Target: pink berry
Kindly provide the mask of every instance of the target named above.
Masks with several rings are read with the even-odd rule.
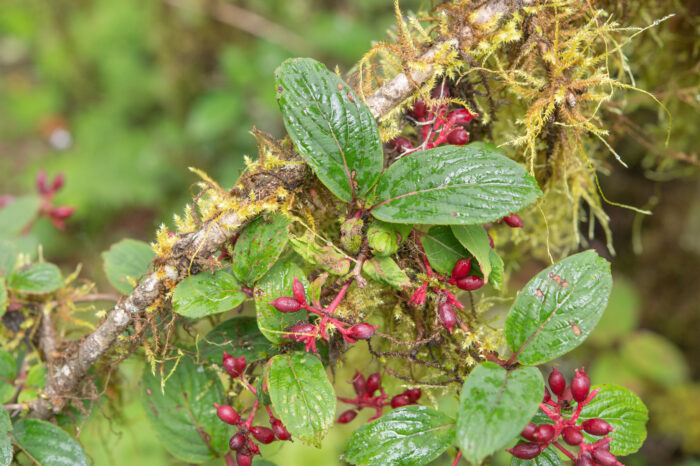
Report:
[[[413,144],[407,139],[403,137],[397,137],[389,141],[391,147],[398,152],[403,152],[414,148]]]
[[[367,323],[361,323],[351,327],[349,330],[349,336],[354,339],[359,340],[367,340],[371,338],[374,334],[377,328],[376,326],[373,326]]]
[[[372,374],[367,378],[367,382],[366,386],[367,390],[367,395],[372,396],[381,386],[381,375],[377,372]]]
[[[563,429],[562,433],[562,437],[567,444],[574,446],[581,444],[583,440],[583,436],[577,428],[569,426]]]
[[[566,387],[566,381],[563,375],[555,368],[553,368],[549,376],[548,380],[550,388],[553,393],[559,397],[562,395]]]
[[[438,307],[438,315],[441,322],[444,328],[445,327],[451,334],[456,323],[456,313],[452,304],[446,301],[441,303]]]
[[[304,287],[302,283],[298,279],[295,275],[293,283],[293,295],[297,302],[301,305],[305,305],[307,304],[306,300]]]
[[[244,356],[237,358],[230,355],[225,351],[223,353],[223,366],[226,371],[232,378],[236,378],[240,376],[244,371],[246,366],[246,361]]]
[[[549,442],[553,437],[555,433],[555,430],[553,426],[549,424],[542,424],[537,427],[533,435],[536,441],[544,443]]]
[[[465,125],[471,122],[474,118],[479,115],[473,114],[466,109],[456,109],[449,113],[448,118],[453,124],[458,125]]]
[[[571,391],[573,399],[578,402],[583,402],[586,398],[590,392],[591,382],[589,377],[582,368],[580,371],[576,369],[576,373],[572,380],[571,385]]]
[[[316,328],[314,324],[304,323],[295,325],[288,329],[292,337],[294,334],[303,335],[310,335],[314,334]]]
[[[75,207],[65,206],[59,206],[51,209],[50,216],[55,219],[64,220],[72,216],[75,211]]]
[[[240,420],[240,416],[231,406],[227,405],[220,405],[214,404],[217,409],[217,415],[219,419],[228,424],[233,425],[237,424]]]
[[[422,100],[417,100],[414,104],[413,109],[409,112],[414,118],[418,119],[423,118],[426,116],[427,112],[427,108],[425,104]]]
[[[614,430],[610,424],[602,419],[597,418],[593,419],[588,419],[582,423],[582,427],[584,431],[592,435],[600,436],[604,436],[613,431]]]
[[[301,304],[294,298],[290,297],[280,297],[275,300],[269,304],[276,308],[279,312],[288,313],[298,312],[301,308]]]
[[[236,457],[236,461],[238,466],[251,466],[252,462],[252,456],[249,454],[244,453],[240,452],[237,452]]]
[[[229,442],[230,449],[236,451],[240,450],[245,444],[246,442],[246,438],[244,434],[240,432],[239,432],[234,435],[231,438]]]
[[[420,398],[422,394],[422,390],[419,388],[415,388],[411,389],[407,389],[404,393],[408,398],[411,403],[415,403]]]
[[[595,466],[595,463],[592,456],[589,452],[588,453],[587,451],[580,454],[576,462],[576,466]]]
[[[453,269],[451,274],[451,278],[455,280],[455,281],[464,278],[468,276],[471,269],[471,258],[463,258],[458,260]]]
[[[282,441],[291,440],[291,434],[287,430],[281,420],[277,419],[273,419],[271,423],[272,430],[277,438]]]
[[[608,451],[600,449],[595,449],[592,454],[596,462],[602,466],[614,466],[618,465],[617,457]]]
[[[54,177],[52,185],[52,191],[55,192],[60,190],[63,186],[65,182],[65,177],[64,173],[59,173]]]
[[[531,441],[535,441],[534,433],[535,433],[537,427],[534,423],[530,422],[523,430],[521,433],[521,436],[526,439]]]
[[[355,374],[352,381],[353,385],[355,391],[358,396],[364,396],[367,391],[367,382],[364,376],[356,370]]]
[[[469,142],[470,136],[468,132],[462,127],[458,127],[450,132],[447,137],[447,143],[458,146],[464,145]]]
[[[463,290],[470,291],[476,290],[480,288],[484,285],[484,279],[473,275],[469,275],[459,280],[458,279],[456,283],[457,287]]]
[[[337,423],[343,424],[351,422],[356,417],[357,413],[355,410],[350,409],[342,413],[339,417],[337,421]]]
[[[543,446],[536,443],[532,443],[526,442],[524,443],[520,443],[511,449],[507,450],[510,453],[517,458],[529,460],[534,458],[538,456],[543,450]]]
[[[260,454],[260,451],[258,446],[252,439],[248,438],[247,445],[246,447],[249,453],[253,455]]]
[[[253,426],[250,430],[251,434],[260,442],[264,444],[268,444],[275,440],[275,435],[273,431],[269,428],[261,426]]]
[[[522,220],[518,214],[513,213],[507,216],[503,217],[503,221],[509,226],[513,228],[520,228],[524,225],[523,224]]]
[[[402,394],[394,396],[391,400],[391,407],[394,408],[398,408],[410,404],[410,400],[409,400],[408,396],[407,396],[403,394]]]

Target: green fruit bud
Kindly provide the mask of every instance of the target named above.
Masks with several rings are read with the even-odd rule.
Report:
[[[368,229],[368,241],[374,255],[385,257],[396,253],[399,246],[398,232],[393,229],[391,225],[376,220]]]
[[[359,250],[362,243],[362,235],[363,221],[359,218],[351,218],[346,220],[342,223],[340,228],[341,238],[341,245],[346,251],[352,254],[356,254]]]

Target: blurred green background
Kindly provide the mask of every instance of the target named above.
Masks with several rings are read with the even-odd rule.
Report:
[[[190,185],[198,180],[186,167],[203,168],[224,186],[231,186],[241,170],[244,154],[256,155],[252,125],[278,136],[283,131],[273,91],[273,69],[288,56],[312,56],[345,73],[394,23],[391,0],[265,0],[232,2],[195,0],[3,0],[0,4],[0,194],[31,193],[37,171],[65,172],[67,181],[56,202],[77,207],[65,231],[59,232],[44,218],[35,227],[46,257],[68,269],[82,262],[85,275],[107,288],[99,254],[122,237],[151,240],[158,225],[171,219],[191,197]],[[587,344],[559,363],[568,373],[584,363],[596,383],[620,383],[640,393],[651,411],[649,439],[640,453],[626,461],[635,465],[699,464],[700,452],[700,282],[700,189],[695,141],[700,100],[698,64],[698,11],[692,2],[658,2],[654,13],[683,12],[632,43],[630,64],[640,87],[654,91],[671,108],[675,121],[670,147],[659,142],[658,109],[643,101],[627,103],[627,121],[615,120],[615,125],[632,124],[613,144],[631,166],[627,171],[615,164],[601,182],[609,198],[655,210],[653,217],[643,218],[630,211],[613,207],[607,209],[615,236],[615,292],[603,322]],[[158,443],[138,400],[141,362],[132,357],[121,372],[123,410],[95,410],[81,428],[79,437],[95,464],[178,464]],[[298,444],[264,448],[265,458],[279,465],[336,465],[345,439],[357,422],[333,429],[320,451]],[[542,266],[533,263],[510,288],[515,289]],[[642,12],[631,18],[638,25],[658,17]],[[401,0],[402,10],[416,10],[421,0]],[[336,380],[349,380],[351,368],[340,368]],[[509,459],[500,456],[493,463],[506,465]],[[450,464],[446,456],[434,464]]]

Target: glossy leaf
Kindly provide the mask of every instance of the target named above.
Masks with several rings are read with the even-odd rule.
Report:
[[[544,381],[538,369],[530,367],[507,371],[497,364],[490,362],[483,362],[472,371],[463,386],[457,421],[457,441],[465,458],[474,464],[480,464],[483,459],[507,445],[516,437],[535,414],[541,401],[544,388]]]
[[[16,271],[7,279],[7,288],[15,291],[30,294],[43,294],[52,292],[60,288],[64,285],[63,279],[59,268],[53,264],[47,263],[37,263]]]
[[[414,405],[396,409],[374,421],[361,427],[355,431],[347,443],[343,459],[353,464],[417,466],[426,464],[439,456],[455,442],[455,421],[445,414],[430,407]]]
[[[478,142],[463,146],[443,146],[428,150],[416,152],[398,160],[383,173],[377,185],[376,194],[377,204],[371,213],[377,218],[388,222],[457,225],[479,224],[496,220],[533,202],[541,193],[536,181],[520,165],[506,157],[501,149],[489,144]]]
[[[585,420],[595,418],[601,418],[608,422],[615,430],[611,435],[610,451],[616,455],[626,455],[636,452],[642,445],[646,437],[646,423],[648,419],[648,410],[640,398],[628,389],[615,385],[592,386],[592,389],[600,388],[600,392],[581,410],[580,420]],[[597,439],[600,437],[588,437]]]
[[[260,333],[255,317],[233,317],[222,322],[212,329],[206,336],[200,351],[201,357],[213,363],[221,365],[224,351],[236,357],[244,356],[249,363],[260,359],[266,359],[275,352],[269,341]]]
[[[257,283],[255,291],[255,302],[257,317],[257,323],[260,330],[267,339],[276,344],[280,343],[286,329],[307,316],[304,310],[293,313],[281,313],[268,303],[282,296],[293,296],[292,286],[295,275],[308,289],[308,283],[302,270],[294,264],[288,261],[282,261],[276,263],[264,277]]]
[[[17,262],[18,254],[18,250],[16,246],[12,242],[5,240],[0,240],[0,276],[9,276],[14,270],[15,266]]]
[[[369,109],[350,87],[322,64],[310,58],[297,58],[285,61],[275,72],[278,102],[282,111],[285,126],[299,153],[311,167],[318,177],[336,196],[345,201],[350,201],[353,197],[363,197],[375,183],[383,167],[383,152],[376,123]]]
[[[168,361],[163,368],[163,374],[169,377],[161,390],[162,377],[160,373],[153,374],[148,364],[144,371],[142,381],[142,402],[148,418],[160,442],[170,453],[186,462],[199,463],[215,458],[214,451],[220,456],[228,450],[228,440],[232,434],[233,429],[219,420],[213,403],[221,403],[225,398],[224,391],[217,374],[204,366],[198,366],[187,356],[180,359],[174,372],[171,373],[176,361]],[[211,449],[207,444],[202,434],[208,435]]]
[[[136,282],[149,271],[151,262],[156,256],[155,252],[147,243],[131,239],[124,239],[112,245],[110,249],[102,253],[103,263],[103,267],[108,280],[113,287],[123,294],[130,294],[133,289],[132,282]]]
[[[12,462],[13,456],[13,450],[8,432],[12,431],[12,424],[8,413],[4,407],[0,406],[0,466],[7,466]]]
[[[491,250],[489,239],[485,229],[480,225],[460,225],[456,226],[452,226],[452,230],[455,236],[464,247],[473,255],[481,269],[484,280],[488,281],[490,276],[492,267],[491,262]],[[473,267],[477,264],[472,264]]]
[[[12,202],[0,208],[0,238],[10,238],[21,233],[24,228],[33,220],[38,213],[41,203],[41,199],[37,196],[30,195],[15,198]]]
[[[403,270],[398,266],[394,260],[389,257],[374,257],[363,262],[362,271],[371,279],[398,289],[412,285],[410,280]]]
[[[327,377],[321,361],[313,355],[303,352],[276,355],[270,361],[267,376],[269,395],[276,412],[291,434],[305,443],[320,447],[320,443],[329,428],[333,424],[336,406],[335,392]]]
[[[247,296],[241,290],[241,286],[228,269],[222,269],[213,273],[204,271],[186,278],[176,286],[172,299],[174,312],[189,318],[199,318],[228,311],[243,303]]]
[[[606,307],[612,284],[610,264],[593,251],[589,250],[571,256],[547,268],[532,278],[517,297],[506,319],[505,329],[507,342],[512,351],[516,353],[518,362],[534,365],[543,363],[565,354],[582,343],[594,328]]]
[[[511,461],[510,466],[562,466],[563,464],[559,455],[555,449],[555,447],[550,446],[541,452],[540,455],[533,459],[529,460],[525,460],[514,457],[513,456]]]
[[[491,266],[491,272],[488,281],[495,289],[500,290],[504,279],[504,263],[501,257],[492,249],[489,252],[489,259]]]
[[[251,286],[267,272],[277,260],[283,251],[288,241],[288,228],[290,220],[282,214],[276,214],[268,219],[260,217],[247,226],[236,242],[234,249],[233,262],[233,274],[242,282]]]
[[[16,443],[41,465],[69,465],[73,466],[88,465],[87,458],[80,444],[61,428],[50,423],[35,419],[23,419],[15,424],[12,434]]]
[[[422,244],[431,267],[438,272],[449,277],[456,262],[460,259],[470,257],[470,255],[455,236],[449,226],[434,226],[429,229],[428,233],[420,238]]]

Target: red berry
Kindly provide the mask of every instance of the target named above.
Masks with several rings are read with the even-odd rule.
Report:
[[[549,442],[553,437],[555,433],[555,430],[553,426],[549,424],[544,424],[537,426],[535,431],[533,435],[536,441],[544,443]]]
[[[292,337],[296,334],[301,335],[313,335],[316,329],[315,325],[307,323],[299,324],[295,325],[288,329],[291,335],[284,335],[286,336]]]
[[[543,403],[546,403],[550,401],[551,399],[551,395],[548,389],[545,386],[544,390]]]
[[[531,441],[535,441],[535,439],[534,434],[537,427],[534,423],[530,422],[523,430],[521,433],[521,436],[526,439]]]
[[[414,118],[419,119],[425,117],[427,113],[427,109],[425,103],[421,100],[417,100],[414,104],[413,109],[409,112]]]
[[[351,422],[356,416],[357,414],[358,413],[354,410],[350,409],[342,413],[339,417],[337,421],[337,423],[343,424]]]
[[[511,449],[506,450],[514,456],[521,459],[532,459],[536,457],[540,454],[543,449],[543,445],[535,443],[524,442],[526,443],[520,443]]]
[[[229,405],[219,405],[214,403],[217,409],[217,416],[225,423],[233,425],[237,424],[240,419],[240,415]]]
[[[302,283],[298,279],[295,275],[293,283],[293,294],[298,303],[302,305],[306,305],[307,304],[306,300],[304,287]]]
[[[595,466],[595,463],[592,456],[589,452],[588,453],[587,451],[580,454],[576,462],[576,466]]]
[[[273,431],[269,428],[261,426],[253,426],[250,430],[251,434],[260,442],[264,444],[268,444],[275,440],[275,435]]]
[[[63,220],[69,218],[75,211],[75,207],[65,206],[60,206],[52,208],[50,213],[51,217],[56,219]]]
[[[564,428],[562,432],[562,436],[565,442],[570,445],[575,446],[580,444],[583,440],[583,436],[580,431],[580,430],[574,427],[569,426],[569,427]]]
[[[372,396],[381,386],[381,377],[378,371],[370,375],[367,379],[367,395]]]
[[[362,396],[366,393],[367,389],[367,382],[364,376],[356,370],[355,374],[352,381],[355,391],[358,396]]]
[[[377,328],[376,326],[373,326],[367,323],[361,323],[356,325],[355,325],[349,329],[349,336],[354,339],[359,340],[366,340],[370,339],[375,332]]]
[[[469,273],[471,269],[471,258],[462,259],[458,260],[454,267],[451,274],[451,278],[455,280],[455,281],[466,277]]]
[[[238,466],[251,466],[252,462],[252,456],[249,454],[238,452],[236,455],[236,461]]]
[[[274,419],[271,423],[272,430],[274,434],[279,440],[285,441],[291,439],[291,434],[287,430],[282,421],[278,419]]]
[[[390,146],[395,150],[399,152],[403,152],[414,148],[413,144],[407,139],[403,137],[397,137],[389,141]]]
[[[563,375],[555,367],[550,374],[548,379],[549,385],[553,393],[559,397],[562,395],[566,387],[566,381]]]
[[[597,418],[593,419],[588,419],[582,423],[582,427],[584,431],[592,435],[600,436],[604,436],[613,431],[614,430],[610,424],[602,419]]]
[[[410,404],[410,400],[409,400],[408,396],[407,396],[403,394],[402,394],[394,396],[391,400],[391,407],[394,408],[398,408]]]
[[[449,113],[448,118],[453,124],[458,125],[465,125],[471,122],[474,118],[479,115],[473,114],[466,109],[456,109]]]
[[[571,391],[573,399],[578,402],[583,402],[586,398],[590,392],[591,382],[589,377],[582,368],[580,371],[576,369],[576,373],[572,380],[571,385]]]
[[[252,454],[252,455],[259,454],[260,454],[260,451],[258,446],[252,439],[248,438],[247,445],[246,449],[247,447],[248,452]]]
[[[452,304],[446,301],[441,303],[438,307],[438,315],[443,326],[451,333],[452,333],[454,325],[456,324],[456,313]]]
[[[244,371],[246,366],[246,361],[244,356],[237,358],[230,355],[225,351],[223,353],[223,366],[226,371],[232,378],[236,378],[240,376]]]
[[[422,390],[419,388],[415,388],[411,389],[407,389],[404,393],[408,398],[411,403],[415,403],[420,398],[422,394]]]
[[[450,144],[459,146],[467,144],[469,142],[470,136],[468,132],[462,127],[458,127],[450,132],[447,137],[447,142]]]
[[[246,442],[246,438],[245,434],[239,432],[234,435],[230,438],[229,445],[232,450],[237,451],[241,449],[245,444]]]
[[[301,308],[301,304],[294,298],[290,297],[280,297],[275,300],[269,304],[276,308],[279,312],[288,313],[298,312]]]
[[[463,290],[470,291],[476,290],[480,288],[484,285],[484,279],[474,275],[470,275],[456,281],[456,286]]]
[[[608,451],[600,449],[593,450],[593,457],[597,463],[603,466],[614,466],[618,465],[617,457]]]
[[[513,213],[507,216],[503,217],[503,221],[509,226],[513,228],[519,228],[523,226],[523,224],[522,220],[518,214]]]

